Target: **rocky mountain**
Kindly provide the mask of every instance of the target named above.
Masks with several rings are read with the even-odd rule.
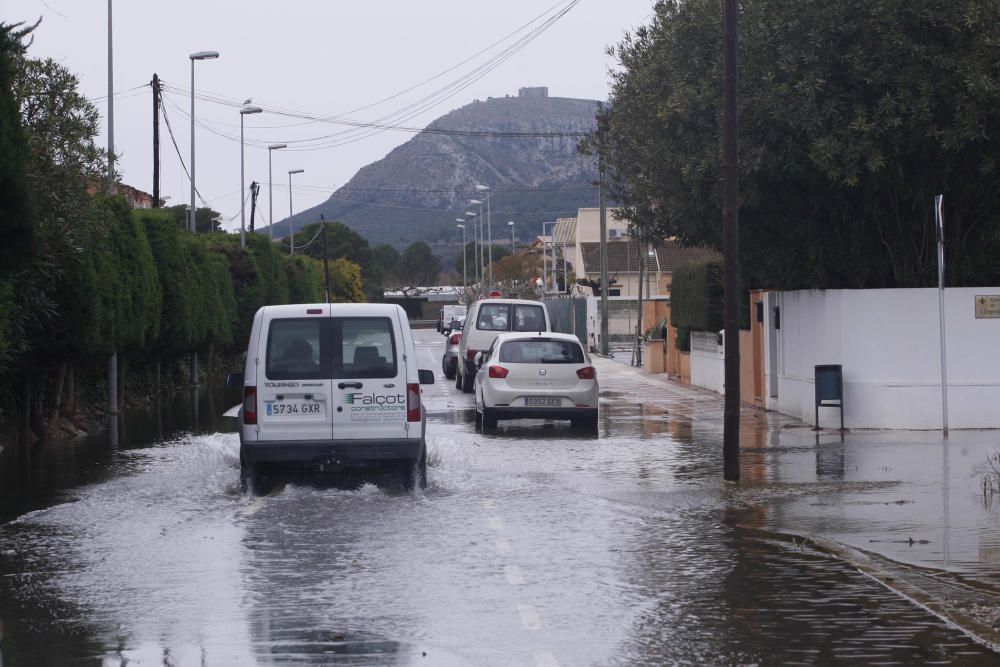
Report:
[[[481,198],[473,187],[478,183],[490,186],[494,238],[510,238],[509,219],[514,221],[518,238],[526,239],[541,233],[541,222],[575,214],[580,206],[597,206],[596,169],[594,159],[577,153],[578,134],[594,129],[597,101],[549,97],[545,88],[522,89],[518,95],[473,102],[436,119],[424,130],[377,162],[366,166],[322,204],[276,223],[276,236],[321,219],[344,222],[372,242],[404,245],[418,239],[433,243],[460,240],[455,220],[467,210],[479,210],[467,204],[471,198]]]

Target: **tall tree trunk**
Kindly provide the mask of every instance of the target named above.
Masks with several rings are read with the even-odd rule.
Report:
[[[162,363],[160,360],[156,360],[155,366],[154,395],[157,401],[158,401],[161,394],[161,379]]]
[[[50,413],[49,426],[50,430],[57,422],[60,416],[62,402],[62,398],[67,371],[67,364],[63,363],[58,367],[54,394]]]
[[[118,405],[119,411],[124,410],[126,403],[126,369],[128,361],[126,355],[119,353],[118,374]]]
[[[21,424],[21,442],[24,452],[29,452],[32,440],[31,435],[32,383],[31,373],[26,369],[24,372],[24,378],[22,402],[22,410],[23,420]]]
[[[64,405],[63,415],[78,426],[77,421],[76,405],[77,401],[75,379],[75,364],[69,364],[67,382],[67,392],[66,390],[67,399]]]

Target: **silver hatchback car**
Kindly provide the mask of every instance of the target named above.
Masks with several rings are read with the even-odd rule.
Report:
[[[476,360],[478,371],[475,379],[476,419],[485,431],[495,429],[499,419],[540,418],[570,420],[574,426],[597,434],[599,390],[595,369],[587,353],[576,336],[542,331],[542,333],[509,333],[499,335],[489,350],[479,353]]]

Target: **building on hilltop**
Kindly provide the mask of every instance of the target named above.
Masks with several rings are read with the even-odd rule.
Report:
[[[548,87],[523,87],[518,90],[518,98],[548,98]]]

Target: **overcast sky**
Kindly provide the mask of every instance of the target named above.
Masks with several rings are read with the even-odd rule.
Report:
[[[190,158],[190,52],[219,50],[221,59],[196,63],[195,90],[240,102],[251,97],[254,105],[291,110],[318,117],[338,115],[367,123],[397,111],[465,76],[529,33],[521,28],[551,8],[568,6],[572,0],[423,0],[286,0],[282,2],[205,0],[114,0],[115,142],[124,183],[152,192],[152,96],[148,84],[155,71],[164,83],[181,90],[166,93],[167,111],[184,163]],[[551,96],[606,100],[610,65],[604,49],[650,18],[653,0],[582,0],[561,19],[480,79],[402,123],[410,127],[423,127],[436,118],[475,99],[515,94],[521,86],[548,86]],[[255,179],[263,185],[258,203],[264,220],[268,215],[268,142],[289,142],[291,147],[312,149],[273,151],[274,218],[288,215],[288,169],[305,169],[293,178],[295,211],[322,202],[360,168],[382,157],[414,134],[393,129],[332,147],[329,140],[310,145],[290,143],[355,129],[265,113],[246,117],[246,184]],[[29,55],[58,60],[79,77],[81,90],[107,114],[107,0],[5,0],[1,20],[9,22],[42,20]],[[240,194],[239,114],[237,108],[198,100],[195,117],[209,125],[196,131],[196,178],[199,191],[212,207],[234,220],[226,227],[239,228]],[[189,185],[166,128],[161,120],[161,194],[169,204],[189,202]],[[358,109],[399,93],[458,65],[428,84],[370,108]],[[476,53],[511,34],[517,34],[481,56]]]

